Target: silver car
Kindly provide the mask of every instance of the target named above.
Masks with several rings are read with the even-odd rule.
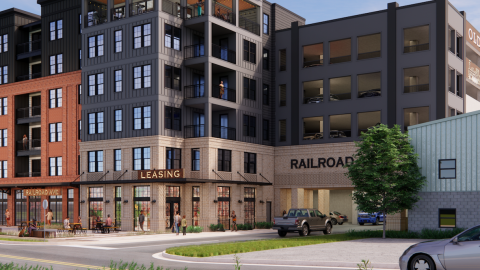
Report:
[[[413,245],[407,249],[399,259],[400,270],[421,270],[425,269],[432,270],[449,270],[480,269],[480,226],[476,226],[461,233],[450,239],[423,242]]]

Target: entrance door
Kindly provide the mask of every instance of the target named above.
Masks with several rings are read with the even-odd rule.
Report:
[[[228,39],[220,39],[221,56],[221,59],[227,61],[228,61]]]
[[[7,193],[1,192],[0,193],[0,225],[6,225],[5,210],[6,212],[7,206]],[[11,216],[10,216],[12,219],[12,214],[10,211]]]
[[[193,76],[194,87],[195,85],[194,93],[194,97],[203,97],[204,95],[204,77],[203,75],[195,74]]]
[[[194,35],[193,38],[194,50],[194,55],[195,57],[204,56],[204,38],[196,35]]]
[[[41,114],[41,96],[33,96],[32,99],[32,109],[31,116],[40,116]]]
[[[220,99],[228,100],[228,78],[227,76],[224,76],[220,77],[220,82],[223,82],[224,88],[224,92],[222,96],[222,93]]]
[[[32,139],[31,146],[32,148],[41,147],[41,128],[32,128]]]
[[[134,230],[137,231],[142,231],[142,227],[143,227],[143,231],[150,231],[150,206],[151,202],[149,201],[135,201],[134,204]],[[143,224],[140,224],[139,219],[140,215],[142,211],[145,218]]]
[[[199,113],[195,112],[193,115],[193,120],[195,128],[194,131],[194,137],[203,137],[205,136],[204,131],[205,118],[203,113]]]
[[[267,201],[266,204],[266,220],[267,222],[271,222],[271,202]]]
[[[226,139],[228,138],[228,115],[226,114],[221,114],[220,117],[220,127],[221,131],[220,132],[221,134],[221,138]]]
[[[167,201],[166,204],[166,228],[171,229],[173,224],[174,224],[174,217],[176,212],[179,211],[180,211],[180,202],[178,199],[178,202],[171,201]]]

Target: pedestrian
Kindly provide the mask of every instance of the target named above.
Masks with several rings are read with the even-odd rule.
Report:
[[[10,227],[11,226],[10,221],[10,213],[9,209],[6,209],[5,214],[6,221],[7,223],[7,227]]]
[[[284,217],[287,213],[286,210],[283,210],[283,215]]]
[[[220,98],[221,100],[224,94],[224,86],[223,81],[220,81],[219,87],[220,91],[219,90],[220,96]]]
[[[179,211],[176,212],[175,221],[175,227],[176,235],[179,235],[179,228],[181,221],[181,217],[179,213]]]
[[[64,229],[70,229],[69,221],[69,217],[68,216],[64,219],[63,223],[64,225]]]
[[[202,16],[202,0],[198,0],[197,6],[197,10],[198,16]]]
[[[109,215],[108,213],[107,218],[105,222],[105,228],[106,226],[105,230],[109,232],[110,228],[111,226],[112,228],[112,219],[110,217],[110,213]]]
[[[182,218],[181,223],[183,230],[183,235],[186,235],[187,222],[186,217],[187,216],[183,215],[183,220]]]
[[[51,226],[51,224],[53,217],[53,213],[51,209],[50,208],[46,215],[47,223],[47,224]]]
[[[27,150],[28,139],[26,134],[24,134],[22,139],[23,145],[23,150]]]
[[[235,211],[232,211],[232,215],[231,215],[233,226],[232,231],[238,231],[237,228],[236,220],[236,216]]]
[[[145,218],[144,213],[144,212],[142,209],[140,212],[139,219],[139,223],[141,230],[145,233],[143,225],[144,225]]]

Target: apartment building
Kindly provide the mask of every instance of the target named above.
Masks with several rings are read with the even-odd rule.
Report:
[[[0,62],[1,69],[0,90],[0,128],[1,132],[0,155],[1,172],[0,177],[0,225],[6,225],[4,214],[7,208],[11,213],[12,225],[18,225],[28,220],[44,221],[44,214],[40,203],[46,199],[53,212],[53,222],[61,222],[67,215],[72,222],[79,214],[79,188],[72,183],[78,180],[78,169],[79,152],[78,148],[79,134],[78,130],[81,112],[81,107],[78,101],[78,93],[81,82],[81,73],[79,69],[80,32],[78,17],[80,13],[79,1],[45,1],[37,1],[42,7],[42,17],[14,8],[0,12],[0,35],[1,39]]]

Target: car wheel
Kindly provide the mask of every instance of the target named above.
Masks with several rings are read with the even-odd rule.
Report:
[[[279,230],[278,231],[278,235],[281,237],[285,237],[287,233],[287,231]]]
[[[301,236],[305,236],[309,235],[310,231],[309,232],[309,228],[307,224],[305,224],[302,226],[302,230],[300,232],[299,230],[299,235]]]
[[[332,219],[332,221],[331,219],[332,225],[337,225],[337,223],[338,223],[336,219]]]
[[[435,265],[433,261],[429,256],[423,255],[417,255],[411,260],[409,269],[412,270],[421,270],[425,269],[430,270],[435,270]]]
[[[339,222],[341,223],[338,223],[338,225],[343,225],[343,222]]]
[[[323,232],[325,235],[331,234],[332,226],[330,223],[327,223],[326,228]]]
[[[359,225],[363,226],[365,224],[363,223],[359,223]]]

